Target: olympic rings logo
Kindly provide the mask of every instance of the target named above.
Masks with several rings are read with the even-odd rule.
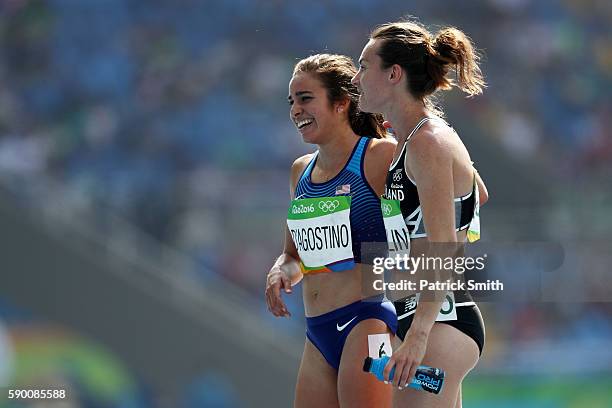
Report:
[[[326,213],[335,211],[336,209],[340,204],[338,200],[335,200],[331,201],[323,201],[319,202],[318,206],[320,210]]]
[[[382,211],[384,216],[388,216],[390,215],[392,211],[392,207],[391,205],[387,203],[383,203],[382,206]]]

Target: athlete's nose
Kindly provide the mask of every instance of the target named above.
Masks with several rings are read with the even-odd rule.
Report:
[[[356,86],[359,87],[359,80],[358,78],[360,74],[360,71],[358,71],[351,80],[351,83]]]
[[[290,115],[292,119],[296,119],[302,111],[302,108],[297,105],[299,104],[294,103],[291,107],[290,111]]]

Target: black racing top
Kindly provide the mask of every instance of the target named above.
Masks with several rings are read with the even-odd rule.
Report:
[[[400,154],[396,161],[391,164],[387,177],[385,188],[384,198],[391,200],[398,200],[400,204],[401,213],[410,232],[410,239],[426,237],[427,235],[424,224],[417,187],[413,180],[410,179],[405,168],[405,160],[407,143],[420,127],[429,120],[437,118],[425,117],[418,123],[409,135],[404,143]],[[454,198],[456,225],[456,230],[459,231],[467,229],[474,216],[476,201],[476,185],[475,181],[471,192],[462,197]],[[456,306],[468,306],[474,304],[468,290],[459,292],[454,291]]]

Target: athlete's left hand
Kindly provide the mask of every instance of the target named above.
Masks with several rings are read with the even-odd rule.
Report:
[[[403,342],[393,353],[383,372],[384,378],[388,381],[390,371],[395,365],[395,371],[391,385],[397,386],[401,389],[410,383],[411,379],[415,376],[416,370],[424,358],[427,346],[428,334],[422,333],[414,333],[409,330]]]

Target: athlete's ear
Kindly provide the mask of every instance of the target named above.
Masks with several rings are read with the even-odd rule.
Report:
[[[389,80],[392,84],[396,84],[397,83],[402,79],[403,75],[403,69],[397,64],[395,64],[390,67],[389,72]]]
[[[338,113],[342,113],[349,110],[350,100],[347,98],[343,100],[338,102],[337,102],[334,104],[336,112]]]

